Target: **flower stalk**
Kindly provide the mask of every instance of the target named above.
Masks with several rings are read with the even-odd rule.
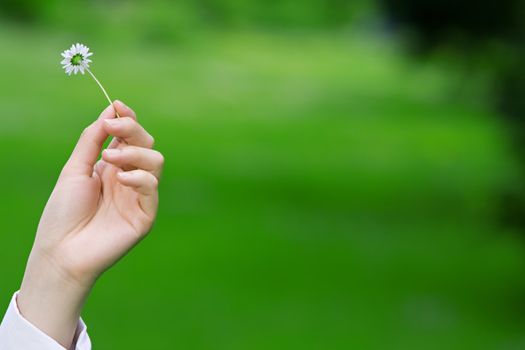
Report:
[[[120,118],[120,116],[118,112],[114,106],[112,101],[102,84],[100,82],[88,67],[85,67],[86,71],[88,72],[98,85],[101,89],[109,103],[112,105],[115,111],[117,118]]]

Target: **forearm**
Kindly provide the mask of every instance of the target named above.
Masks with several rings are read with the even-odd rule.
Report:
[[[69,348],[72,343],[79,320],[82,307],[90,289],[90,284],[82,284],[68,276],[47,256],[37,251],[33,250],[29,259],[17,301],[20,312],[28,321],[66,348]]]

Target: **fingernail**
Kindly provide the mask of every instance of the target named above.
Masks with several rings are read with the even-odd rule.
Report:
[[[125,172],[120,172],[119,171],[118,176],[124,179],[130,178],[132,176],[129,173]]]
[[[113,156],[117,155],[121,153],[121,150],[116,148],[111,148],[113,149],[105,149],[104,152],[107,156]]]
[[[114,126],[118,125],[119,122],[118,119],[105,119],[105,123],[110,126]]]

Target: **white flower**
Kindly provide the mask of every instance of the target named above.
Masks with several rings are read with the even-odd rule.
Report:
[[[110,105],[113,105],[113,102],[100,82],[92,72],[89,68],[89,63],[93,62],[88,58],[94,54],[89,52],[89,48],[82,44],[78,43],[73,45],[72,45],[70,49],[66,50],[62,53],[63,58],[64,58],[61,62],[66,73],[70,76],[72,72],[76,74],[80,71],[83,75],[86,70],[89,74],[99,86]],[[118,118],[121,117],[115,108],[115,113]]]
[[[92,61],[88,58],[94,53],[89,52],[89,48],[82,44],[78,43],[73,45],[72,45],[70,49],[64,51],[61,55],[65,58],[60,62],[68,75],[72,73],[76,74],[80,71],[83,75],[85,69],[88,69],[89,65]]]

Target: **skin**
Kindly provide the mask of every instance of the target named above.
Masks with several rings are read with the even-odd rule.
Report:
[[[160,153],[152,149],[154,142],[153,137],[137,122],[135,112],[118,100],[112,105],[105,109],[97,120],[85,129],[62,171],[41,217],[33,247],[30,255],[17,301],[20,312],[26,319],[66,348],[71,346],[84,302],[99,276],[133,248],[150,230],[156,217],[158,204],[158,183],[165,160]],[[99,160],[104,141],[111,136],[115,137]],[[122,118],[115,118],[115,108]]]

